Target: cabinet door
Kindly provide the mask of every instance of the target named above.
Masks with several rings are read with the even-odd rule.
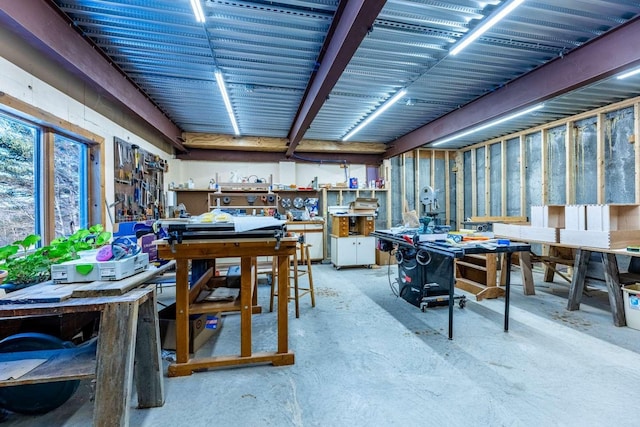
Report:
[[[324,237],[322,232],[311,232],[307,231],[305,234],[305,242],[311,245],[309,249],[310,257],[313,260],[322,260],[324,255],[324,249],[323,251],[324,243]]]
[[[356,265],[371,265],[375,264],[375,237],[357,237],[357,248],[356,253],[357,257],[356,261]]]
[[[345,266],[357,265],[357,237],[346,237],[340,238],[333,236],[331,238],[331,259],[333,264],[338,267]]]

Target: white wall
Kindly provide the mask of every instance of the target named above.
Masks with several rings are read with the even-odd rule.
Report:
[[[0,81],[0,91],[40,109],[44,110],[59,118],[102,137],[105,141],[105,192],[108,203],[113,202],[114,194],[114,137],[139,145],[142,149],[166,159],[170,159],[172,154],[163,151],[131,132],[96,112],[88,106],[77,101],[8,61],[0,56],[0,73],[3,77]],[[171,179],[171,166],[170,171],[166,179]],[[111,224],[104,224],[109,228]]]

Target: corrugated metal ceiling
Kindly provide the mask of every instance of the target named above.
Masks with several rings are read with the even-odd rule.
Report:
[[[203,24],[196,23],[188,0],[55,0],[56,4],[81,32],[99,48],[185,132],[234,134],[212,72],[217,68],[223,72],[242,136],[288,137],[310,79],[319,66],[318,59],[338,6],[338,0],[231,1],[217,0],[201,1],[207,21]],[[640,15],[640,2],[628,0],[527,0],[496,26],[455,57],[447,54],[455,42],[506,2],[499,0],[388,0],[304,135],[308,139],[337,141],[401,88],[409,90],[405,97],[355,136],[352,141],[388,143],[462,106],[559,57]],[[640,94],[638,79],[609,81],[546,102],[544,110],[447,145],[456,148],[529,127]]]

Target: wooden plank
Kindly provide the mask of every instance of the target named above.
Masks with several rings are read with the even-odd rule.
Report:
[[[12,292],[7,294],[0,299],[0,305],[13,304],[53,303],[65,301],[72,297],[72,293],[76,289],[78,285],[57,285],[50,281]]]
[[[23,360],[34,358],[42,358],[48,360],[19,378],[10,380],[0,380],[0,387],[15,386],[59,381],[64,380],[75,380],[90,379],[95,377],[96,367],[96,338],[78,347],[61,349],[4,353],[0,353],[0,362],[5,361]]]
[[[471,222],[489,222],[496,223],[494,222],[503,223],[523,223],[527,222],[527,218],[523,216],[472,216],[470,218]]]

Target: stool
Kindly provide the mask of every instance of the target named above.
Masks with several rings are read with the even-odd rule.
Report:
[[[309,294],[311,299],[311,305],[315,308],[315,297],[311,265],[311,260],[309,254],[309,248],[311,245],[303,243],[299,243],[297,247],[300,251],[301,257],[304,267],[299,268],[298,263],[297,250],[293,255],[293,261],[289,271],[289,292],[288,301],[294,300],[295,305],[296,318],[299,318],[299,301],[300,297]],[[277,276],[279,273],[277,270],[277,264],[274,259],[272,266],[271,294],[270,297],[270,311],[273,311],[274,303],[274,299],[277,294]],[[299,276],[308,275],[309,284],[307,288],[300,287],[298,282]],[[293,279],[293,285],[291,282]],[[293,290],[293,295],[291,294]]]

